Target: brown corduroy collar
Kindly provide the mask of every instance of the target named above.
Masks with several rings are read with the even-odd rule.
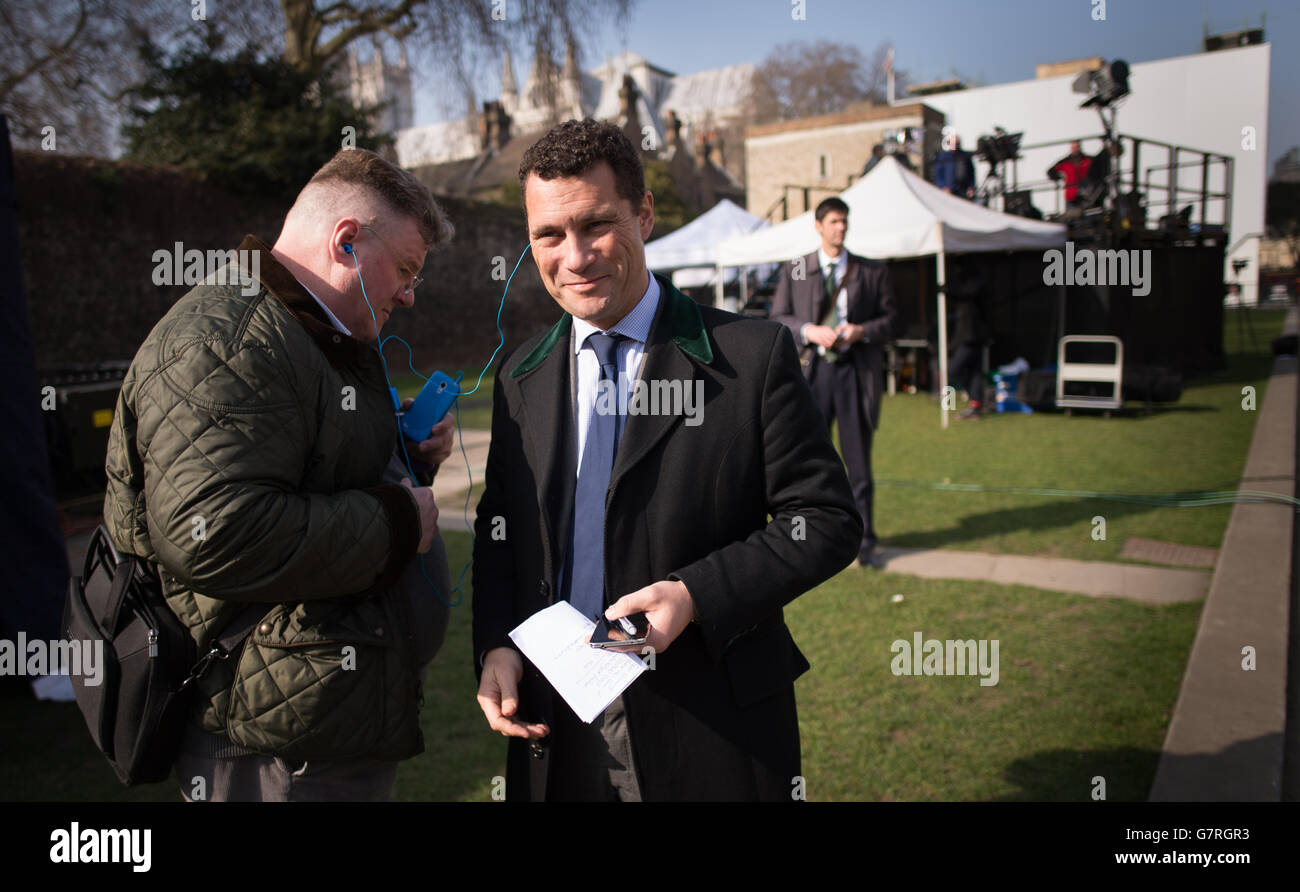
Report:
[[[275,259],[270,248],[259,238],[251,234],[246,236],[239,246],[239,257],[246,257],[245,251],[259,251],[258,273],[260,281],[300,322],[333,365],[338,366],[354,362],[375,349],[374,344],[346,335],[333,326],[320,305],[292,274]]]

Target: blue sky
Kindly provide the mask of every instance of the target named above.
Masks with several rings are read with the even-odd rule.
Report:
[[[854,44],[867,56],[882,41],[896,46],[895,64],[918,83],[949,76],[954,70],[990,85],[1033,78],[1035,64],[1097,55],[1135,62],[1199,53],[1204,23],[1215,33],[1258,26],[1264,14],[1265,39],[1273,45],[1270,84],[1269,163],[1300,140],[1300,2],[1233,0],[1105,0],[1105,21],[1092,20],[1093,0],[804,0],[805,21],[792,19],[793,0],[639,0],[627,28],[594,26],[600,37],[586,46],[583,67],[589,69],[627,48],[638,52],[654,64],[680,74],[745,62],[759,62],[778,44],[794,40],[831,40]],[[417,95],[417,124],[437,120],[431,97]],[[498,64],[484,80],[484,95],[496,96]],[[527,59],[515,53],[516,76],[527,74]]]

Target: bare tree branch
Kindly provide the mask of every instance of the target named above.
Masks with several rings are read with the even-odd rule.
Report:
[[[872,53],[869,63],[856,46],[827,41],[793,42],[777,46],[760,64],[756,80],[755,99],[756,118],[760,121],[780,120],[838,112],[854,102],[884,103],[887,99],[884,65],[889,46],[881,43]],[[906,73],[895,71],[896,88],[900,94],[906,81]]]
[[[68,52],[84,31],[88,18],[88,10],[83,0],[77,0],[79,9],[77,22],[68,38],[45,54],[36,58],[25,68],[0,79],[0,104],[17,85],[48,65],[67,56]],[[6,26],[13,34],[16,29],[10,16],[6,15]]]
[[[250,44],[261,54],[278,54],[299,72],[319,75],[360,38],[380,37],[431,51],[412,54],[413,60],[423,57],[440,69],[440,81],[453,85],[470,101],[484,64],[499,66],[503,49],[541,44],[560,52],[584,35],[596,36],[612,21],[625,23],[634,0],[509,0],[509,16],[501,22],[492,18],[493,4],[487,0],[324,0],[318,9],[316,0],[225,0],[207,5],[207,22],[197,23],[190,18],[191,5],[180,0],[0,0],[0,110],[9,116],[16,145],[32,146],[44,128],[53,125],[58,132],[58,150],[112,155],[126,95],[142,83],[144,69],[136,51],[146,40],[157,46],[175,46],[196,28],[213,27],[225,37],[224,48],[233,53]]]
[[[423,4],[426,0],[402,0],[397,6],[381,14],[375,10],[364,10],[352,17],[353,23],[328,41],[315,52],[316,67],[342,51],[346,46],[359,38],[383,31],[410,15],[415,7]],[[410,21],[407,34],[414,30],[417,24]]]

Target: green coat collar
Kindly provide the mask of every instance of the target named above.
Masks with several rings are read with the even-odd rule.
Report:
[[[661,287],[661,301],[652,330],[651,342],[671,338],[684,353],[706,364],[712,363],[713,355],[698,304],[675,288],[667,278],[654,274]],[[572,317],[566,312],[540,342],[510,373],[511,378],[517,378],[531,371],[543,362],[558,342],[567,341],[572,325]]]

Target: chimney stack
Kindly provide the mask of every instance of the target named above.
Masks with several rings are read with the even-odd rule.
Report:
[[[499,100],[485,101],[480,122],[481,148],[483,152],[499,152],[505,144],[509,141],[511,120]]]
[[[710,135],[711,137],[709,155],[709,159],[718,169],[724,169],[724,141],[722,136],[714,130]]]

